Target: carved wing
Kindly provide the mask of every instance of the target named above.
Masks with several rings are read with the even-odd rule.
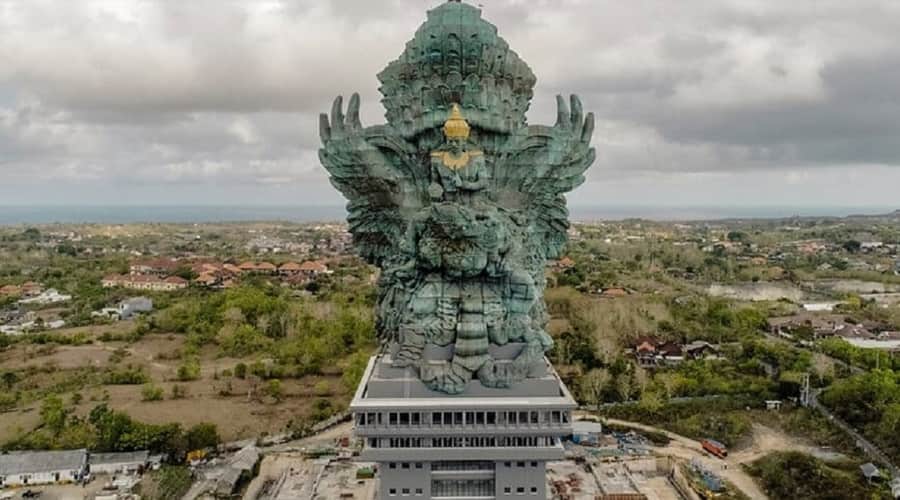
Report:
[[[495,167],[495,183],[502,199],[513,200],[513,207],[522,210],[532,223],[532,243],[541,247],[545,258],[557,258],[565,243],[568,225],[568,212],[564,195],[585,182],[584,174],[595,158],[595,150],[589,146],[594,128],[594,115],[590,112],[585,119],[580,99],[574,94],[571,98],[571,110],[561,95],[557,97],[558,119],[555,126],[530,126],[513,136],[508,146]]]
[[[343,113],[342,96],[335,99],[330,118],[325,114],[320,115],[320,135],[324,144],[319,153],[321,162],[331,175],[331,182],[348,200],[347,206],[349,227],[359,254],[371,263],[380,266],[385,260],[399,254],[410,213],[418,210],[421,205],[421,194],[425,192],[423,176],[408,159],[413,157],[414,148],[394,134],[389,134],[383,126],[363,128],[359,118],[359,96],[355,93],[350,99],[346,118]]]

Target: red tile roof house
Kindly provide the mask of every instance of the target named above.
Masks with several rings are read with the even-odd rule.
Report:
[[[268,262],[262,262],[257,265],[257,271],[265,273],[274,273],[277,271],[277,267],[273,264]]]
[[[324,261],[305,261],[300,267],[300,272],[305,275],[314,277],[320,274],[330,274],[330,271]]]
[[[244,262],[237,267],[242,271],[240,272],[249,273],[274,273],[278,270],[273,264],[266,262],[257,263],[249,262]]]
[[[40,295],[43,291],[43,287],[39,284],[32,281],[28,281],[21,286],[21,292],[24,296],[29,297]]]
[[[287,276],[295,275],[302,272],[302,266],[295,262],[288,262],[280,266],[278,270],[280,274]]]

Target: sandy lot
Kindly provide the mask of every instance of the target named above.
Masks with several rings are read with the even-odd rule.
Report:
[[[185,347],[183,336],[171,334],[155,334],[146,336],[135,343],[95,341],[83,346],[18,345],[0,354],[0,371],[12,370],[24,379],[15,387],[23,392],[25,405],[12,412],[0,413],[0,441],[5,441],[34,428],[39,422],[38,412],[43,395],[49,392],[58,393],[77,415],[85,415],[97,405],[104,402],[114,409],[125,411],[138,420],[150,423],[178,423],[189,426],[202,422],[216,423],[223,439],[232,440],[282,432],[292,423],[307,416],[315,399],[325,398],[337,407],[344,406],[351,396],[344,393],[340,380],[340,374],[281,380],[282,398],[278,401],[263,392],[267,382],[251,377],[242,379],[221,376],[223,370],[232,370],[240,362],[250,365],[254,359],[241,360],[219,357],[215,347],[204,348],[199,354],[201,369],[201,379],[179,383],[176,378],[177,370],[182,363],[180,356]],[[130,365],[134,368],[141,368],[164,393],[164,401],[142,402],[142,385],[101,385],[102,373],[112,365],[121,370]],[[186,391],[187,397],[172,400],[172,387],[177,384]],[[71,403],[74,392],[80,393],[83,399],[76,406]],[[92,330],[97,336],[111,326],[103,325]]]

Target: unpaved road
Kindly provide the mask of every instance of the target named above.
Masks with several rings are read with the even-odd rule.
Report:
[[[774,429],[758,424],[753,424],[753,436],[751,446],[730,454],[726,460],[712,457],[702,450],[700,442],[659,428],[634,422],[611,419],[605,419],[610,423],[647,431],[665,433],[671,440],[668,446],[656,449],[661,454],[687,459],[699,458],[707,467],[727,480],[753,500],[767,500],[768,498],[751,476],[746,473],[741,466],[774,451],[800,451],[811,453],[813,449],[794,438]]]

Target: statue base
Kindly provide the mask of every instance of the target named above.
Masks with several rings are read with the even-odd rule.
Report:
[[[379,499],[481,498],[490,499],[546,498],[545,462],[563,459],[564,453],[561,439],[572,432],[572,413],[577,404],[546,358],[534,362],[526,379],[508,388],[489,388],[472,379],[461,394],[450,395],[430,390],[420,379],[418,369],[394,367],[391,353],[384,353],[371,358],[350,407],[353,414],[355,435],[365,441],[360,461],[378,462],[380,478]],[[448,352],[438,348],[427,351],[421,369],[427,370],[429,364],[447,363]],[[507,345],[491,353],[498,359],[515,356],[520,346]]]

